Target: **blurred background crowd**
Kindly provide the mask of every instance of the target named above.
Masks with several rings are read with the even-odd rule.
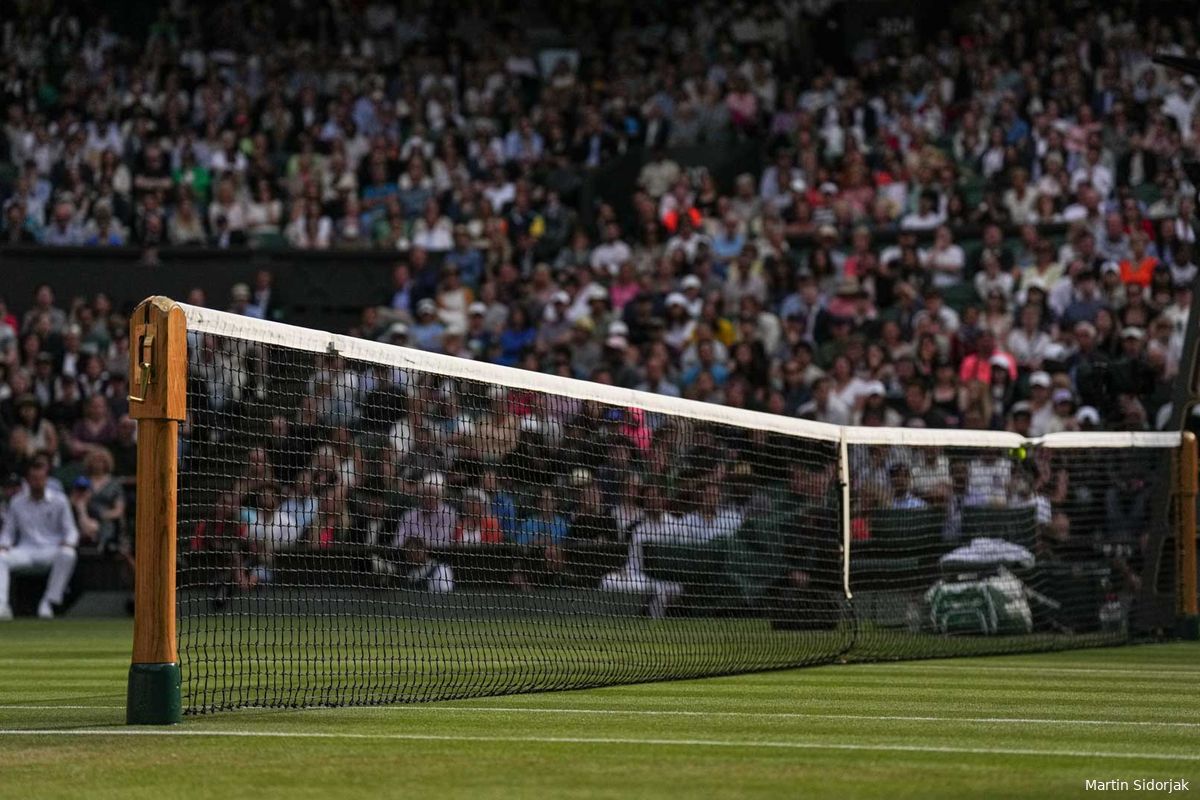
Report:
[[[201,8],[174,1],[131,19],[114,19],[97,5],[5,1],[0,19],[0,247],[298,249],[395,254],[352,333],[411,347],[678,396],[842,424],[1008,429],[1031,435],[1067,430],[1151,430],[1165,423],[1196,280],[1194,193],[1180,166],[1200,151],[1200,90],[1192,78],[1150,64],[1153,52],[1195,53],[1195,15],[1173,6],[977,2],[929,20],[857,34],[851,50],[826,25],[832,1],[650,5],[522,3],[520,14],[499,15],[492,3],[248,2]],[[35,453],[49,452],[91,504],[111,473],[130,475],[134,429],[126,415],[128,299],[57,284],[0,307],[0,410],[10,471]],[[288,283],[262,269],[223,297],[195,291],[189,301],[271,319],[288,319]],[[633,158],[638,169],[627,191],[587,191],[589,177]],[[723,176],[693,155],[752,150],[754,169]]]

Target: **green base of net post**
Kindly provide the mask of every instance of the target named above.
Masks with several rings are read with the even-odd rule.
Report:
[[[1195,641],[1200,640],[1200,616],[1183,616],[1177,620],[1176,627],[1176,635],[1180,638],[1186,640]]]
[[[161,664],[133,664],[130,668],[128,682],[126,723],[133,725],[161,725],[179,723],[182,717],[181,674],[178,664],[165,663]]]

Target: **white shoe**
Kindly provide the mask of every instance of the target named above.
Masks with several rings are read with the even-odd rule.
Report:
[[[37,616],[41,619],[47,620],[55,618],[55,616],[53,607],[49,600],[43,599],[38,606]]]
[[[10,607],[6,605],[0,607],[0,621],[10,621],[13,619],[13,615],[12,611]]]

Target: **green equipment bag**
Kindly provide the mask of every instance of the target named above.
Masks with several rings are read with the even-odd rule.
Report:
[[[996,575],[975,579],[939,580],[926,592],[925,599],[928,610],[927,622],[936,631],[945,634],[967,634],[988,635],[1029,633],[1032,629],[1032,616],[1023,581],[1002,567]]]

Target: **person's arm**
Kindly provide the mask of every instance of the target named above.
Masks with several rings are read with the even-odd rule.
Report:
[[[88,542],[93,542],[97,540],[100,529],[100,523],[90,515],[88,508],[87,492],[73,493],[71,499],[71,505],[74,511],[73,517],[77,524],[82,538]]]
[[[62,518],[60,524],[63,536],[62,546],[68,547],[73,549],[77,547],[79,542],[80,533],[75,521],[69,501],[64,498],[60,513]]]
[[[114,499],[110,508],[104,510],[101,514],[101,519],[118,521],[124,518],[126,507],[124,493],[123,491]]]
[[[3,523],[0,527],[0,552],[14,547],[16,541],[18,526],[15,515],[10,507],[4,515]]]
[[[59,448],[59,438],[57,430],[55,426],[43,420],[45,426],[46,438],[46,445],[45,449],[52,453],[58,452]]]

